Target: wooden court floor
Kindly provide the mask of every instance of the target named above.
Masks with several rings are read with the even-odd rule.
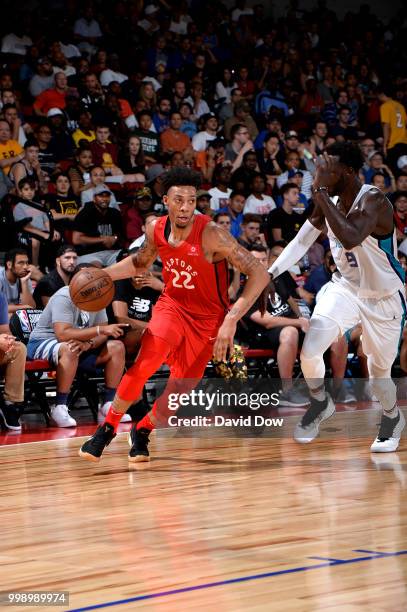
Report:
[[[187,430],[158,432],[151,437],[152,462],[135,468],[128,465],[126,435],[122,433],[112,442],[100,464],[87,463],[76,455],[83,438],[71,438],[1,447],[1,506],[0,591],[70,591],[69,606],[48,608],[21,606],[9,610],[90,610],[213,611],[369,611],[404,612],[407,608],[407,439],[396,454],[371,456],[369,448],[380,412],[371,409],[336,414],[334,426],[326,427],[322,439],[304,447],[287,438],[252,437],[240,431],[219,431],[217,436],[204,431],[194,436]],[[356,438],[347,436],[349,421],[356,422],[368,434]]]

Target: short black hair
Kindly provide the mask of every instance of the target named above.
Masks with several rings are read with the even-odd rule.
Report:
[[[280,189],[280,194],[282,197],[286,193],[292,189],[296,189],[299,190],[299,189],[298,185],[292,182],[286,182]]]
[[[18,185],[18,189],[20,190],[26,185],[30,185],[28,186],[35,190],[36,188],[36,183],[34,179],[34,178],[27,176],[19,180]]]
[[[253,251],[263,253],[268,253],[268,248],[260,243],[254,243],[256,244],[252,244],[246,249],[252,252]]]
[[[201,175],[197,172],[185,167],[177,167],[165,172],[162,178],[162,183],[167,194],[172,186],[192,186],[199,190],[201,183]]]
[[[77,251],[75,247],[74,246],[65,244],[58,248],[56,255],[56,258],[63,256],[65,253],[69,252],[73,252],[77,254]]]
[[[351,142],[337,142],[328,146],[326,150],[329,155],[338,157],[340,163],[352,169],[353,169],[356,174],[364,164],[364,159],[359,146]]]
[[[228,212],[218,212],[214,215],[213,220],[216,224],[218,220],[218,219],[223,216],[227,216],[230,220],[231,218]]]
[[[19,255],[23,255],[28,256],[28,255],[27,251],[23,248],[22,247],[18,247],[8,251],[5,255],[5,263],[10,262],[14,265],[17,256]]]

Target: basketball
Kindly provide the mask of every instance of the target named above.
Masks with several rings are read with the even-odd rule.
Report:
[[[115,291],[114,283],[109,275],[103,269],[95,268],[84,268],[75,274],[70,283],[69,288],[71,298],[74,304],[83,311],[96,312],[102,310],[112,301]]]

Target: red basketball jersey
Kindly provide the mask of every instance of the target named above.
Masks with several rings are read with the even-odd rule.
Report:
[[[162,296],[169,298],[190,315],[199,318],[218,318],[226,313],[229,305],[228,292],[228,265],[226,259],[214,264],[208,262],[205,257],[202,246],[202,234],[205,227],[211,220],[207,215],[195,215],[191,231],[187,238],[176,247],[169,245],[168,240],[171,228],[168,216],[159,218],[155,225],[154,238],[163,266],[163,278],[166,285]]]

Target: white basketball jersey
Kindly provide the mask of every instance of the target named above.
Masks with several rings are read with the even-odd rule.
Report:
[[[327,222],[331,252],[341,276],[334,274],[333,282],[344,282],[350,285],[360,298],[369,298],[378,299],[392,295],[400,290],[404,293],[404,272],[397,258],[397,245],[395,228],[390,234],[384,236],[370,235],[357,246],[347,251],[335,236]],[[363,194],[371,190],[377,190],[371,185],[363,185],[357,195],[348,215],[356,209],[358,202]]]

